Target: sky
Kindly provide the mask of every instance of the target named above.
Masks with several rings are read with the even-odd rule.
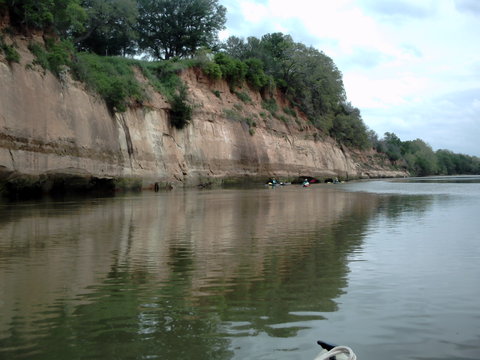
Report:
[[[279,32],[291,35],[294,41],[316,48],[331,58],[343,75],[343,80],[348,100],[361,111],[363,121],[382,138],[385,132],[393,132],[403,141],[421,139],[430,145],[434,150],[447,149],[457,153],[480,156],[480,0],[219,0],[227,9],[226,29],[219,34],[223,40],[232,35],[244,38],[251,36],[260,37],[268,33]]]

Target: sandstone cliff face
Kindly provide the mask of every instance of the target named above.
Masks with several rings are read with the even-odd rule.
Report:
[[[110,114],[104,102],[97,96],[88,92],[83,85],[66,76],[61,80],[38,69],[29,69],[26,65],[32,63],[33,57],[24,46],[20,46],[21,64],[7,64],[0,54],[0,176],[4,181],[24,175],[40,178],[60,174],[106,179],[137,179],[144,188],[155,184],[191,185],[227,179],[279,177],[291,179],[300,176],[355,178],[404,176],[404,173],[392,171],[382,164],[373,162],[367,153],[355,153],[341,148],[330,138],[319,139],[317,131],[300,116],[282,115],[276,118],[262,108],[262,100],[259,94],[246,88],[238,89],[252,100],[244,102],[229,90],[228,85],[222,81],[212,82],[197,70],[188,70],[181,75],[188,86],[190,99],[194,105],[193,122],[179,131],[170,125],[168,117],[169,105],[160,94],[152,92],[148,106],[131,108],[124,113]]]

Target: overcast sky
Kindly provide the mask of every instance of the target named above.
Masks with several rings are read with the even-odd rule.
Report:
[[[242,37],[254,36],[259,37],[267,33],[280,32],[291,35],[294,41],[317,48],[333,59],[342,74],[348,100],[361,111],[364,122],[382,138],[385,132],[393,132],[403,141],[421,138],[435,149],[447,149],[457,153],[480,156],[480,0],[219,0],[227,9],[227,30],[220,35],[223,39],[231,35]]]

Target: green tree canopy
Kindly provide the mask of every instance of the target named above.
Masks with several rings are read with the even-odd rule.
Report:
[[[16,0],[0,0],[0,8],[6,9],[12,26],[25,30],[42,29],[64,36],[72,29],[81,30],[86,19],[86,14],[81,4],[81,0],[24,0],[20,1]]]
[[[384,135],[384,139],[380,143],[377,149],[378,150],[387,154],[387,155],[391,161],[396,161],[402,159],[402,152],[401,150],[402,142],[398,136],[393,133],[387,132]]]
[[[480,158],[466,155],[462,154],[456,154],[451,151],[442,149],[436,151],[436,155],[440,174],[452,175],[457,174],[480,174]]]
[[[343,105],[342,111],[335,116],[332,126],[330,130],[330,135],[342,143],[348,146],[363,149],[365,149],[372,146],[370,139],[371,134],[369,132],[361,117],[360,110],[348,103]]]
[[[255,64],[256,73],[260,73],[258,70],[274,79],[276,86],[283,91],[289,100],[303,111],[315,126],[335,138],[340,142],[356,147],[365,148],[371,146],[370,137],[361,117],[359,110],[348,103],[343,84],[342,75],[330,57],[312,47],[308,47],[303,44],[294,42],[291,36],[280,33],[265,34],[261,39],[250,37],[246,40],[236,37],[230,37],[222,45],[222,49],[233,58],[248,61],[253,58],[261,61]],[[259,81],[258,84],[268,84],[268,81]],[[264,67],[259,69],[259,65]]]
[[[417,140],[402,142],[402,152],[410,170],[415,174],[419,176],[424,176],[429,175],[436,174],[438,169],[437,159],[430,145],[426,144],[423,140],[419,139],[415,139]]]
[[[377,151],[385,153],[393,163],[403,167],[413,175],[419,176],[438,175],[480,174],[480,158],[454,153],[448,150],[438,150],[434,152],[430,145],[419,139],[408,141],[402,141],[398,136],[393,133],[387,132],[382,140],[372,139],[377,146]]]
[[[138,0],[139,6],[139,17],[138,30],[140,34],[139,45],[140,50],[146,52],[156,59],[169,59],[173,57],[185,58],[191,56],[201,47],[213,47],[217,40],[218,31],[223,30],[226,20],[226,8],[218,4],[218,0]]]
[[[75,43],[80,50],[92,52],[101,55],[120,55],[133,54],[136,52],[135,43],[137,35],[135,28],[137,24],[138,12],[136,0],[82,0],[82,5],[88,16],[84,28],[80,29],[77,28],[73,33]]]

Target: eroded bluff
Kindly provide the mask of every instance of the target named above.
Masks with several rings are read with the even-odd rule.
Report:
[[[131,107],[125,112],[112,114],[100,97],[86,90],[84,84],[75,81],[67,74],[59,79],[49,73],[26,66],[34,60],[32,54],[24,47],[20,47],[21,64],[9,64],[0,56],[0,178],[2,192],[29,190],[47,192],[53,189],[87,189],[101,187],[113,188],[133,186],[140,188],[187,186],[238,180],[262,181],[271,176],[286,180],[309,176],[325,179],[336,176],[342,179],[405,176],[403,172],[392,170],[384,158],[373,152],[356,152],[338,145],[333,139],[323,136],[299,113],[284,113],[282,109],[288,105],[280,95],[275,96],[279,111],[275,116],[263,108],[260,94],[245,87],[233,93],[226,82],[209,80],[200,70],[190,69],[181,74],[188,87],[189,98],[194,107],[191,124],[182,129],[171,127],[169,119],[169,105],[161,95],[151,90],[149,103]]]

